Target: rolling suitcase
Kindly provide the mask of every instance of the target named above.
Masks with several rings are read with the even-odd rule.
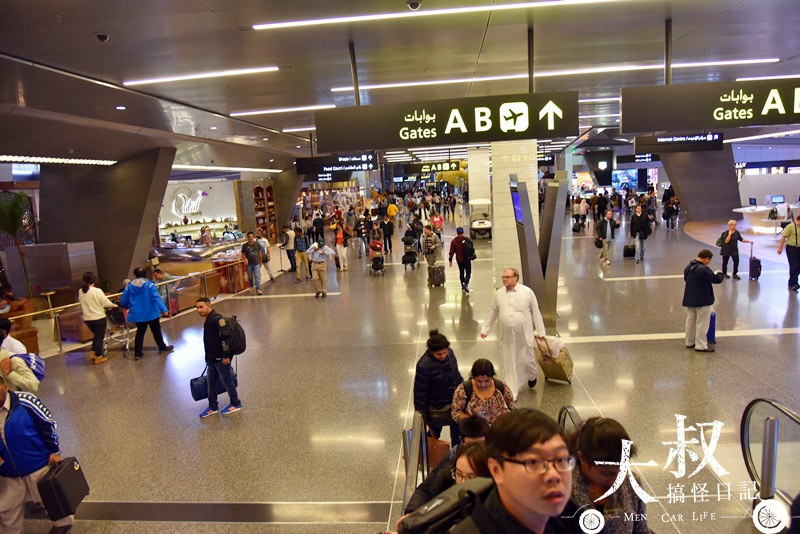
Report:
[[[751,252],[749,262],[749,271],[748,276],[749,280],[758,280],[761,274],[762,268],[761,260],[753,255],[753,245],[751,242]]]
[[[444,265],[436,265],[428,267],[428,286],[440,286],[444,285],[445,281],[445,272]]]
[[[623,247],[623,257],[626,258],[635,258],[636,248],[632,241],[631,240],[628,244]]]
[[[580,222],[575,222],[572,227],[572,231],[573,233],[577,233],[581,232],[582,228],[582,226]]]
[[[710,315],[709,328],[707,334],[707,340],[709,344],[716,344],[716,337],[715,333],[716,329],[716,314],[713,310]]]
[[[540,350],[536,350],[537,360],[544,373],[546,381],[553,380],[570,384],[571,382],[574,365],[568,350],[564,345],[561,349],[555,359],[548,355],[545,356]]]
[[[63,461],[53,468],[38,481],[37,486],[42,502],[51,521],[56,521],[69,515],[75,514],[77,507],[89,493],[89,486],[79,463],[74,457],[66,457]]]

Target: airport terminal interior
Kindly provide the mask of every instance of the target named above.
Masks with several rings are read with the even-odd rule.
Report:
[[[540,366],[535,387],[521,386],[515,408],[535,408],[560,421],[567,434],[595,415],[620,421],[637,450],[630,467],[647,497],[646,524],[655,533],[758,533],[800,528],[788,508],[800,491],[800,298],[797,276],[800,271],[800,5],[794,0],[341,0],[295,2],[223,0],[25,2],[5,0],[0,9],[0,314],[11,321],[11,336],[45,360],[46,372],[36,393],[55,419],[62,457],[76,457],[89,486],[70,533],[259,532],[297,534],[394,532],[415,487],[425,476],[424,437],[414,406],[415,371],[432,329],[446,335],[465,380],[477,359],[489,358],[503,381],[510,375],[497,325],[481,337],[505,268],[514,267],[538,298],[549,336],[560,336],[573,362],[568,382],[550,379]],[[136,268],[155,279],[166,314],[160,319],[166,350],[160,350],[148,331],[141,356],[134,347],[135,324],[109,312],[104,342],[109,360],[91,360],[92,337],[77,299],[87,270],[116,304]],[[204,325],[194,306],[203,296],[223,317],[235,316],[247,335],[247,349],[234,359],[242,410],[200,419],[207,402],[193,400],[189,385],[204,369]],[[738,262],[714,288],[710,352],[694,350],[686,339],[685,268],[707,248],[712,272],[723,269],[721,247],[731,220],[741,234]],[[287,229],[315,229],[333,256],[313,268],[327,272],[327,288],[292,270]],[[459,228],[475,245],[471,280],[465,288],[448,253]],[[415,213],[441,236],[442,250],[432,258],[401,238],[416,231]],[[258,287],[250,280],[241,253],[251,231],[266,239]],[[353,221],[383,223],[392,222],[391,250],[357,234]],[[608,242],[608,261],[598,259],[599,204],[620,224]],[[28,503],[23,533],[57,532],[42,510]],[[637,203],[652,233],[644,241],[632,240]],[[433,283],[428,263],[444,266],[444,284]],[[622,533],[644,518],[624,516]],[[573,532],[599,532],[582,523]]]

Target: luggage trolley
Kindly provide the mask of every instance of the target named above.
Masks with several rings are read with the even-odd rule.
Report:
[[[104,342],[104,352],[108,350],[112,341],[120,343],[126,358],[130,347],[130,328],[128,323],[126,310],[119,307],[106,309],[107,323],[106,334]]]

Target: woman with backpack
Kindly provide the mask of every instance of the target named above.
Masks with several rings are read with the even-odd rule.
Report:
[[[492,362],[487,359],[477,359],[472,366],[470,378],[458,386],[454,392],[451,413],[453,420],[457,422],[471,415],[477,415],[487,420],[490,425],[501,415],[510,411],[515,407],[512,392],[508,385],[495,378],[495,371]]]

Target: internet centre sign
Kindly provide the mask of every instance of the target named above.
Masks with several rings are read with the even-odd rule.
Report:
[[[480,97],[320,110],[315,113],[318,148],[320,153],[368,149],[401,148],[526,139],[567,137],[578,134],[578,92],[573,92],[549,93]]]
[[[622,88],[620,132],[627,133],[658,131],[712,130],[727,128],[791,124],[800,123],[800,79],[759,81],[725,82]]]

